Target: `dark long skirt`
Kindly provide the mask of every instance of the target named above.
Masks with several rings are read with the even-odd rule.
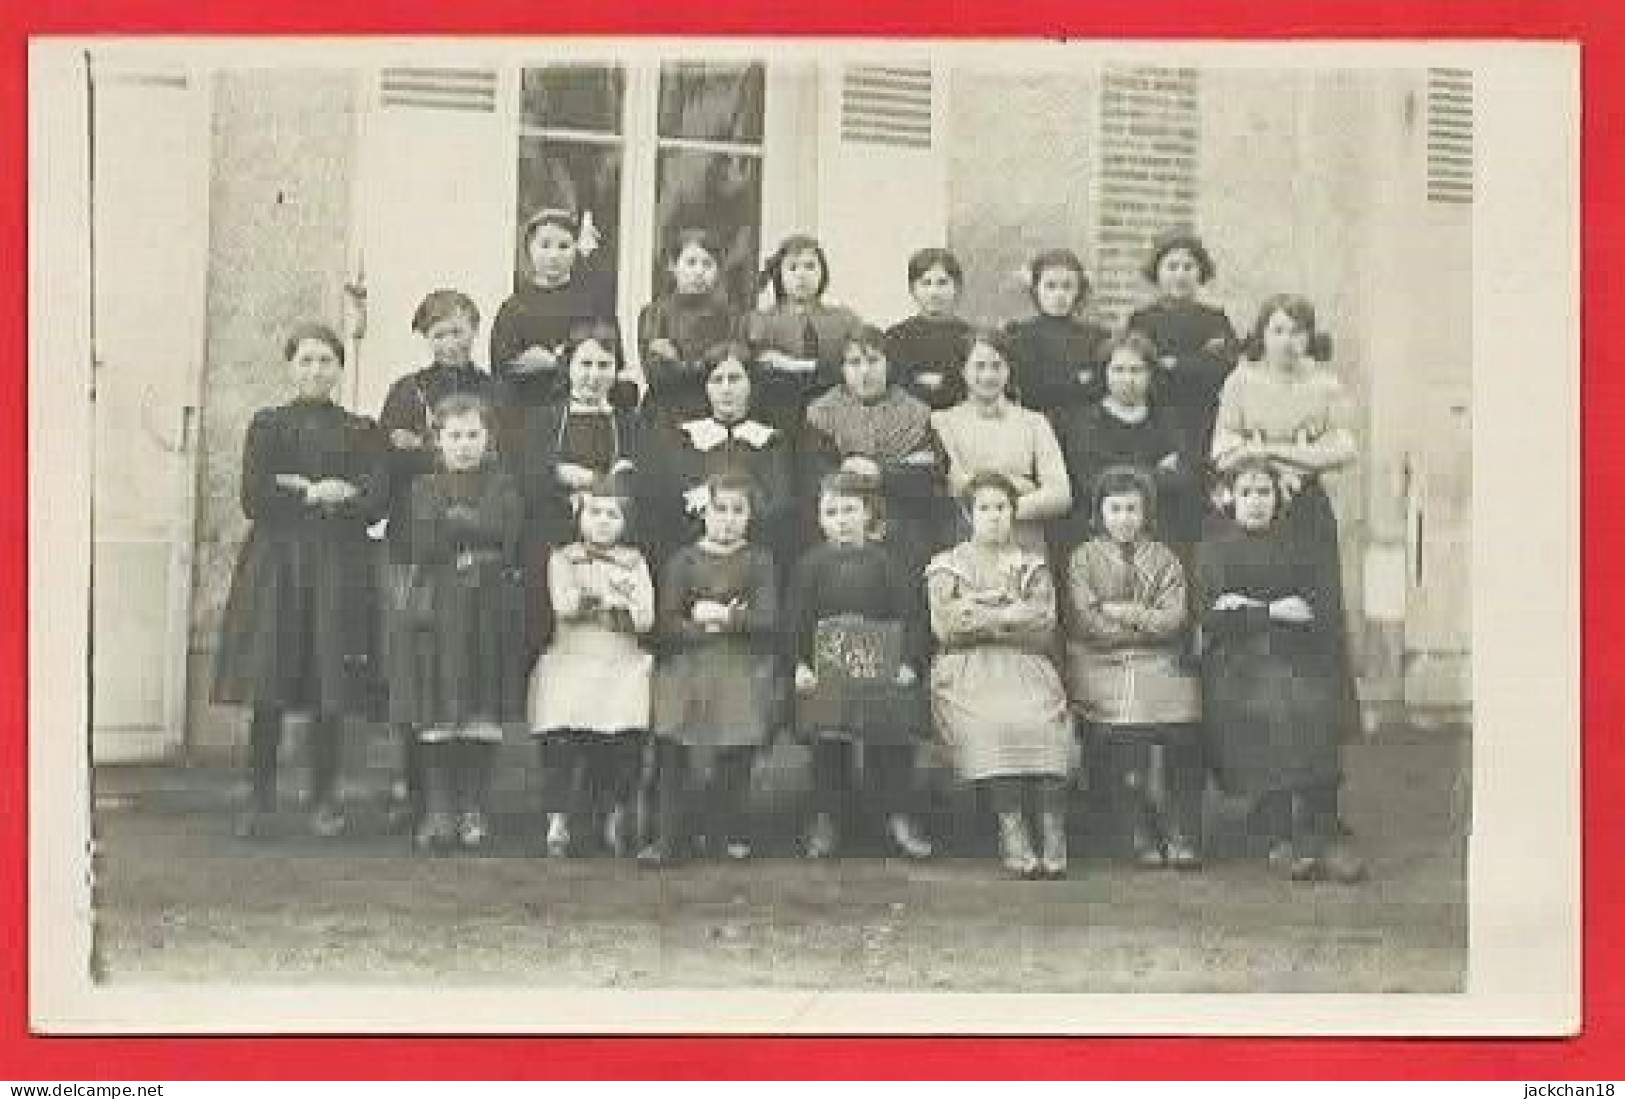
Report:
[[[1347,611],[1343,590],[1338,523],[1328,495],[1318,480],[1312,480],[1294,497],[1279,521],[1281,534],[1309,561],[1316,562],[1318,573],[1328,578],[1325,596],[1330,606],[1326,609],[1334,627],[1327,633],[1327,655],[1335,681],[1335,708],[1330,719],[1335,725],[1338,738],[1345,741],[1359,738],[1361,727],[1361,715],[1349,642]]]
[[[335,526],[324,530],[315,525],[294,533],[253,528],[241,552],[225,608],[213,690],[214,701],[306,712],[346,713],[367,717],[376,704],[380,677],[375,665],[377,623],[374,596],[374,546],[362,530]]]
[[[1209,653],[1204,666],[1206,721],[1211,764],[1220,787],[1232,795],[1250,796],[1341,782],[1341,731],[1336,719],[1341,703],[1337,669],[1328,653],[1302,648],[1303,637],[1284,628],[1273,628],[1232,642]]]
[[[524,643],[523,582],[520,570],[506,563],[493,561],[459,569],[452,563],[424,567],[413,583],[428,590],[416,598],[416,610],[403,611],[402,629],[393,640],[391,720],[424,728],[453,728],[475,722],[502,724],[523,721],[528,677]]]

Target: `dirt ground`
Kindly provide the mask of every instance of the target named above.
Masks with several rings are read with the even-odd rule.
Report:
[[[1148,874],[1114,862],[1090,842],[1065,883],[1009,883],[972,837],[951,837],[963,855],[917,864],[876,857],[812,863],[793,858],[794,814],[763,815],[763,856],[743,865],[697,862],[654,873],[604,858],[546,860],[534,857],[531,820],[506,816],[507,838],[487,857],[421,858],[383,830],[375,806],[359,808],[352,837],[324,843],[299,836],[290,814],[288,838],[255,846],[231,838],[229,779],[195,770],[112,771],[96,779],[98,971],[111,982],[286,982],[518,984],[531,987],[984,990],[1041,992],[1452,991],[1463,986],[1466,962],[1467,742],[1461,737],[1415,734],[1351,747],[1345,815],[1372,864],[1373,880],[1359,887],[1279,882],[1248,850],[1238,806],[1213,805],[1210,868],[1197,875]]]

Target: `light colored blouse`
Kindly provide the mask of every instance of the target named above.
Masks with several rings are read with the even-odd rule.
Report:
[[[1333,431],[1353,431],[1352,406],[1342,383],[1331,369],[1315,363],[1288,374],[1256,363],[1244,362],[1231,373],[1221,392],[1216,424],[1214,451],[1220,453],[1220,435],[1228,433],[1246,438],[1260,434],[1265,443],[1292,443],[1304,432],[1311,442]]]
[[[1013,545],[992,551],[967,542],[938,554],[926,568],[931,628],[944,647],[955,648],[985,644],[1006,645],[1046,655],[1057,623],[1055,591],[1043,556]]]
[[[1036,489],[1022,498],[1016,538],[1027,549],[1042,545],[1042,522],[1065,515],[1072,505],[1072,489],[1063,454],[1051,424],[1045,416],[1004,399],[989,408],[967,401],[932,414],[931,421],[948,459],[947,489],[956,498],[976,473],[995,472],[1032,481]]]

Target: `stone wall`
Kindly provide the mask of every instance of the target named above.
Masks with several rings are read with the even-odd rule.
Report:
[[[1033,310],[1021,275],[1032,256],[1045,248],[1072,247],[1090,264],[1093,238],[1093,177],[1097,122],[1098,78],[1093,72],[1031,73],[967,69],[954,72],[948,111],[948,243],[963,261],[968,279],[962,304],[966,317],[983,324],[1027,315]]]

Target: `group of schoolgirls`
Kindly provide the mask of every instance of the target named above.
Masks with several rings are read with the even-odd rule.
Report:
[[[721,253],[705,230],[680,232],[665,256],[670,288],[639,315],[639,369],[626,362],[606,288],[581,265],[575,216],[544,210],[525,226],[530,279],[501,308],[491,328],[491,374],[473,365],[480,310],[456,290],[428,294],[412,320],[434,362],[394,384],[376,423],[335,404],[344,344],[324,325],[302,325],[285,342],[296,397],[254,416],[243,448],[242,505],[252,523],[228,600],[214,690],[217,701],[249,704],[251,799],[238,833],[264,836],[276,804],[276,762],[284,715],[311,714],[310,828],[326,836],[346,827],[335,792],[342,724],[381,679],[405,753],[404,811],[423,850],[478,849],[489,839],[494,756],[505,728],[524,723],[538,743],[549,856],[599,849],[656,866],[706,851],[741,860],[753,852],[745,802],[758,752],[784,727],[810,742],[814,799],[803,848],[814,859],[838,853],[856,801],[879,811],[888,843],[910,859],[933,855],[910,807],[921,738],[944,744],[959,776],[986,789],[1006,870],[1023,879],[1066,875],[1068,789],[1087,745],[1091,786],[1107,803],[1133,860],[1144,867],[1200,868],[1202,800],[1208,779],[1253,803],[1251,823],[1271,864],[1297,880],[1363,878],[1338,810],[1341,737],[1357,715],[1345,644],[1335,520],[1319,479],[1356,456],[1344,400],[1310,304],[1293,294],[1269,298],[1245,342],[1200,292],[1215,266],[1201,239],[1182,229],[1157,239],[1144,269],[1158,296],[1115,333],[1083,320],[1090,280],[1070,250],[1042,252],[1029,267],[1033,317],[979,331],[954,313],[965,275],[951,251],[922,249],[906,271],[919,313],[883,332],[824,299],[832,273],[815,238],[788,238],[764,270],[773,305],[741,314],[718,289]],[[382,565],[367,531],[387,518]]]

